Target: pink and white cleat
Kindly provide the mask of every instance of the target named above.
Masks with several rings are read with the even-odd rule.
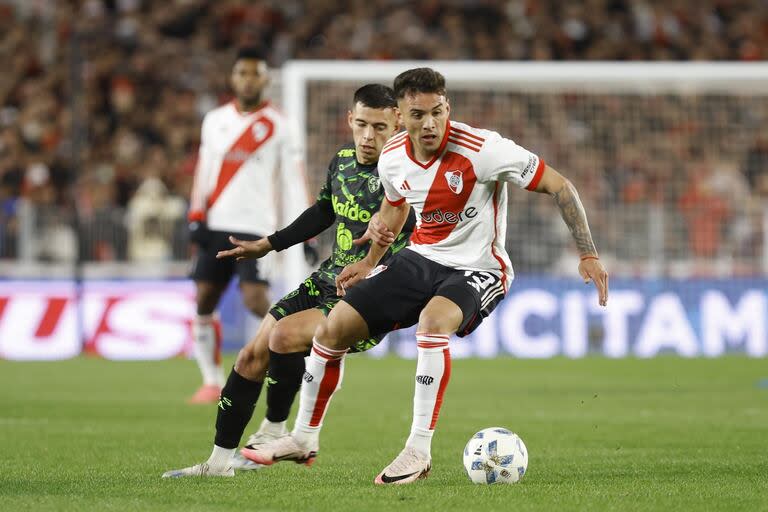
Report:
[[[187,400],[187,403],[192,404],[202,404],[217,403],[221,392],[221,387],[214,385],[203,385],[196,391],[194,395]]]
[[[255,445],[248,445],[241,449],[241,454],[246,458],[258,464],[267,465],[271,465],[276,462],[287,461],[292,461],[298,464],[312,465],[317,455],[316,451],[307,449],[297,442],[293,436],[289,434],[263,444]]]
[[[401,452],[374,480],[375,484],[407,484],[427,477],[431,469],[431,460],[417,450],[411,447],[406,447]]]

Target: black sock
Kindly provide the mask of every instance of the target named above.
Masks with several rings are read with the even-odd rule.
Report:
[[[239,375],[233,368],[221,393],[217,409],[215,444],[223,448],[233,449],[237,447],[247,425],[251,418],[262,388],[263,382],[254,382]]]
[[[266,418],[271,422],[281,422],[287,420],[296,395],[300,388],[305,368],[305,352],[299,352],[284,354],[277,353],[270,350],[270,357],[268,373],[267,404]]]

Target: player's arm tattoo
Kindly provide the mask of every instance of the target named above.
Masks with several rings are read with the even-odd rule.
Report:
[[[592,238],[584,208],[580,200],[576,189],[570,181],[566,180],[563,187],[552,195],[559,209],[562,217],[569,229],[576,243],[580,255],[596,255],[597,251]]]

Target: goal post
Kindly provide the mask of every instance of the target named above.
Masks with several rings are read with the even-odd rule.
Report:
[[[391,83],[397,74],[413,67],[432,67],[446,76],[453,118],[480,127],[496,130],[535,152],[575,182],[588,209],[595,239],[616,275],[657,277],[768,275],[768,163],[759,159],[760,145],[768,142],[768,63],[667,62],[663,63],[607,62],[592,63],[415,61],[290,61],[281,70],[283,109],[297,122],[313,188],[317,188],[335,147],[349,140],[345,116],[354,88],[369,82]],[[517,272],[573,275],[572,246],[562,224],[542,202],[547,199],[513,192],[510,199],[507,245]]]

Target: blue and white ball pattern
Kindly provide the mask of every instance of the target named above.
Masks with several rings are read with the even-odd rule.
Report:
[[[463,457],[464,466],[469,477],[475,484],[516,483],[524,476],[528,465],[528,450],[520,437],[506,428],[498,427],[490,427],[477,432],[469,441],[465,447]]]

